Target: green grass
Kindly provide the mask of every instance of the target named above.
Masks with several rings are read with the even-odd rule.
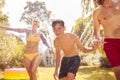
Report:
[[[80,67],[78,71],[76,76],[76,80],[114,80],[114,75],[112,71],[108,68],[103,68],[93,67],[89,66],[91,67],[87,66],[84,66]],[[54,68],[48,67],[40,67],[40,78],[37,80],[55,80],[53,78]],[[2,77],[3,79],[3,72],[0,71],[0,80],[1,80]]]
[[[4,71],[0,70],[0,80],[3,78],[3,72]]]
[[[91,67],[85,66],[87,67],[81,67],[78,72],[76,78],[76,80],[114,80],[114,75],[112,71],[108,68],[101,68],[95,67]]]

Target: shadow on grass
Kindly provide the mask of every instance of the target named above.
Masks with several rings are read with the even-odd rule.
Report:
[[[114,75],[112,71],[111,72],[110,68],[103,68],[95,67],[91,67],[85,66],[87,67],[80,67],[80,69],[78,71],[77,76],[81,77],[81,80],[114,80]]]

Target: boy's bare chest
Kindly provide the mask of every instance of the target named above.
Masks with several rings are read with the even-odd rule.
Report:
[[[69,47],[73,45],[74,41],[73,39],[69,37],[65,37],[65,38],[59,40],[59,43],[61,47]]]

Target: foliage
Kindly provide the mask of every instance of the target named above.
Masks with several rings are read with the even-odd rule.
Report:
[[[74,28],[73,27],[73,32],[77,34],[78,37],[79,35],[79,39],[81,37],[83,30],[84,32],[85,27],[88,22],[88,19],[83,19],[83,17],[79,18],[78,17],[78,21],[77,19],[76,24]]]
[[[4,26],[9,25],[8,20],[8,16],[7,15],[2,13],[2,8],[4,7],[5,1],[6,0],[1,0],[0,3],[0,25]]]
[[[92,22],[92,11],[94,7],[93,2],[94,1],[88,0],[82,0],[81,3],[82,10],[81,8],[82,12],[81,14],[83,15],[77,20],[75,27],[74,25],[73,33],[74,31],[79,37],[83,45],[88,46],[90,46],[92,42],[91,40],[92,40],[93,29],[92,28],[93,23]],[[81,32],[78,32],[79,31]]]
[[[109,65],[108,61],[106,57],[101,57],[100,60],[101,64],[100,67],[103,68],[110,68],[110,63]]]
[[[22,57],[21,57],[23,52],[24,46],[24,45],[21,40],[13,35],[11,35],[5,34],[5,29],[4,31],[0,30],[0,67],[1,69],[13,67],[18,67],[22,66],[22,62],[20,61],[22,61]]]
[[[42,21],[42,22],[47,20],[48,24],[51,20],[51,11],[48,11],[46,7],[44,2],[40,2],[36,0],[33,4],[31,1],[28,1],[26,6],[24,8],[24,13],[23,13],[21,18],[20,21],[24,21],[25,23],[30,24],[32,23],[32,19],[37,17],[38,18]]]
[[[1,0],[0,3],[0,9],[4,6],[5,2],[5,0]]]
[[[95,0],[81,0],[81,4],[82,10],[81,8],[82,12],[82,16],[85,17],[89,17],[89,14],[90,16],[93,10],[96,6],[96,3],[95,5],[93,1]]]
[[[95,53],[89,53],[91,54],[83,55],[82,53],[81,58],[81,66],[97,66],[103,68],[110,68],[110,64],[109,64],[107,59],[105,55],[104,57],[103,55],[99,53],[93,54]]]
[[[82,17],[78,18],[78,20],[76,21],[76,25],[74,26],[73,31],[76,35],[77,33],[77,37],[78,35],[80,39],[81,37],[81,36],[84,31],[84,30],[89,22],[91,18],[92,17],[87,18]]]

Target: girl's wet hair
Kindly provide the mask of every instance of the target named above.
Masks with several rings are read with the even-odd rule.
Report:
[[[55,20],[52,22],[52,27],[55,27],[58,23],[59,25],[64,27],[64,21],[59,19]]]
[[[104,5],[102,4],[106,1],[104,0],[95,0],[97,4],[102,5]]]

